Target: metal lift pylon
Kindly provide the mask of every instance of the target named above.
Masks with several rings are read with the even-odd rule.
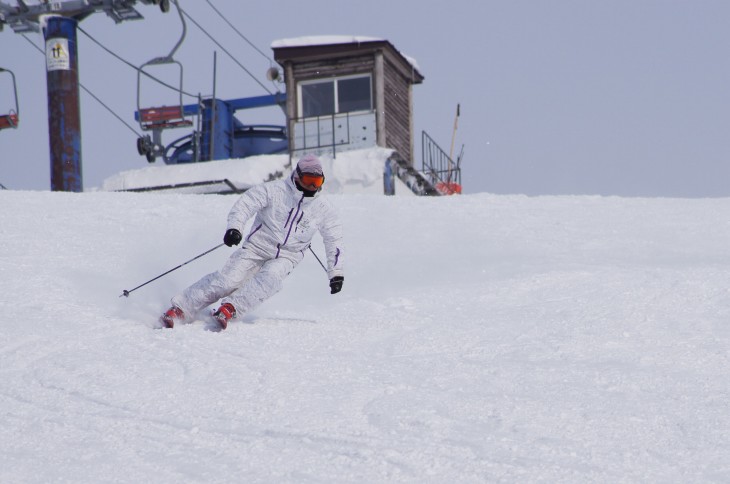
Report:
[[[164,13],[169,7],[169,0],[96,0],[92,2],[88,0],[45,1],[33,4],[18,0],[15,7],[0,0],[0,32],[7,25],[16,33],[43,32],[46,48],[46,71],[48,90],[48,101],[51,178],[51,190],[78,192],[83,191],[81,168],[81,135],[77,46],[77,24],[93,13],[104,12],[117,23],[128,20],[136,20],[144,18],[133,6],[138,2],[148,5],[157,5]],[[15,119],[9,114],[5,122],[16,125],[19,119],[16,108]]]

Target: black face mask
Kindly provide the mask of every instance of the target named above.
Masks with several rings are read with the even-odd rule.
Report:
[[[295,180],[295,184],[298,190],[302,192],[305,197],[313,197],[320,190],[313,190],[315,191],[305,189],[297,180]]]

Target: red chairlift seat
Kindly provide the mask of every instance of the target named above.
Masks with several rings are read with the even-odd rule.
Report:
[[[10,113],[5,115],[0,115],[0,130],[10,128],[17,128],[19,119],[17,113]]]
[[[139,109],[140,122],[142,129],[147,130],[172,128],[187,127],[194,125],[192,121],[184,118],[182,106],[164,106]]]

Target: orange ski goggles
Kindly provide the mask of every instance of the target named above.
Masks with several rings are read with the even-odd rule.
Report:
[[[301,185],[306,186],[313,186],[319,189],[323,184],[325,179],[324,175],[311,174],[307,173],[302,173],[297,166],[297,172],[299,179]]]

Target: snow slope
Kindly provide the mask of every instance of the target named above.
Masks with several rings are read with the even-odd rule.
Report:
[[[208,331],[202,322],[164,331],[152,327],[174,293],[223,263],[231,249],[222,248],[121,299],[119,294],[220,243],[231,196],[97,193],[0,192],[0,483],[197,482],[726,482],[730,481],[730,274],[730,200],[642,199],[471,195],[443,198],[332,195],[346,222],[348,261],[343,292],[331,297],[325,275],[313,257],[307,257],[287,281],[281,293],[221,333]]]

